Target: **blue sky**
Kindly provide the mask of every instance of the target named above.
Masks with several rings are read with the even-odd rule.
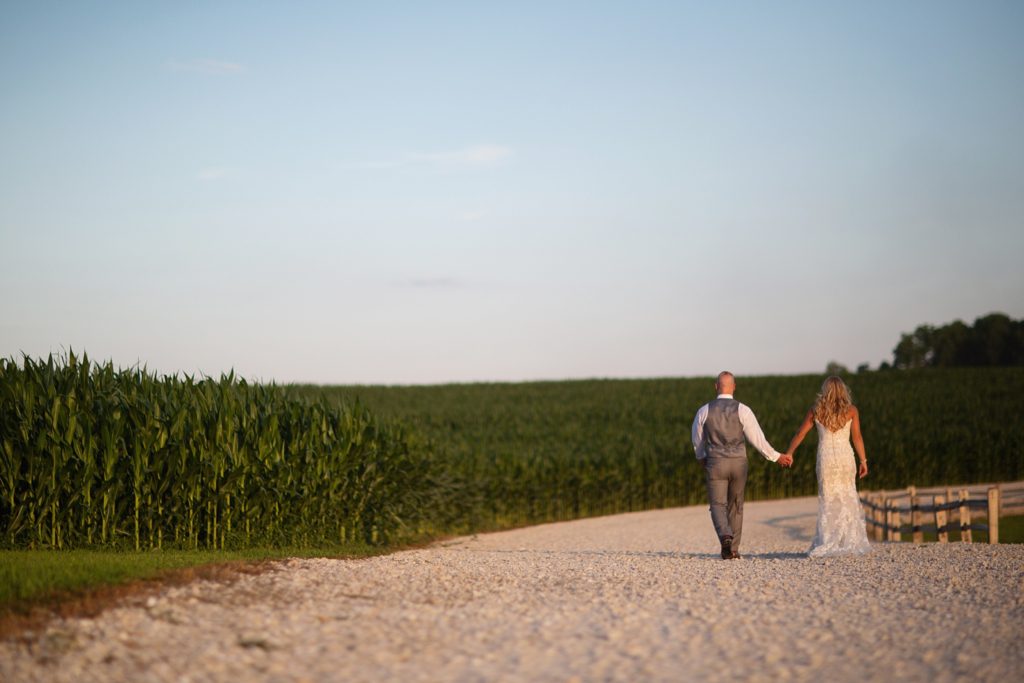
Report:
[[[329,383],[400,383],[612,377],[818,372],[832,359],[851,365],[888,359],[901,331],[999,311],[1024,318],[1024,5],[1015,2],[795,3],[284,3],[253,8],[250,3],[30,3],[0,7],[0,356],[73,349],[126,366],[139,362],[161,372],[237,372],[256,379]]]

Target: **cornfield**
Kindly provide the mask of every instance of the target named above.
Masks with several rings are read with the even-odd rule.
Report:
[[[71,354],[65,359],[0,361],[0,529],[8,547],[39,547],[216,548],[358,542],[375,543],[430,532],[427,516],[446,486],[428,452],[401,426],[377,421],[360,405],[342,407],[290,398],[281,387],[249,384],[228,374],[219,380],[155,376],[140,369],[122,371]]]

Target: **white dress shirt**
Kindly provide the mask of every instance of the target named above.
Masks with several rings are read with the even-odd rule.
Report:
[[[767,441],[757,420],[751,409],[743,403],[739,403],[738,414],[746,440],[758,450],[764,457],[773,462],[777,461],[781,454],[774,449]],[[704,427],[708,412],[708,404],[704,404],[698,411],[693,422],[691,433],[691,438],[698,460],[703,460],[707,455],[705,448]],[[718,394],[717,399],[733,399],[732,394]]]

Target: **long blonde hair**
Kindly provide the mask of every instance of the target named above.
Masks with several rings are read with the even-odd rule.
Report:
[[[853,405],[850,391],[841,378],[836,376],[830,376],[823,384],[813,407],[814,418],[831,431],[836,431],[843,427],[849,420],[850,409]]]

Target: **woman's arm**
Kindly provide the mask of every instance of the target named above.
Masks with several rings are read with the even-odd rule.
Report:
[[[851,417],[852,421],[851,434],[852,443],[857,454],[859,461],[858,473],[860,478],[864,478],[868,474],[867,459],[860,425],[859,412],[856,407],[851,407]]]
[[[792,456],[796,449],[802,442],[813,425],[814,416],[813,409],[808,411],[808,412],[799,428],[797,433],[793,438],[785,454]]]

